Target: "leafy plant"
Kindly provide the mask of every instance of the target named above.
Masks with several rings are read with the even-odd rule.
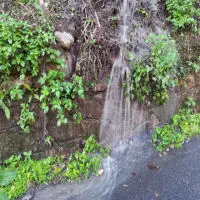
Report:
[[[69,181],[77,180],[81,181],[80,180],[84,178],[89,178],[94,172],[97,176],[98,174],[98,170],[100,169],[101,165],[101,161],[103,157],[107,157],[111,152],[110,148],[106,148],[97,143],[94,136],[90,136],[86,141],[85,146],[82,152],[77,152],[73,155],[72,153],[70,156],[68,162],[67,168],[65,174],[65,175]]]
[[[94,136],[92,135],[85,141],[85,146],[81,152],[78,151],[70,154],[68,160],[61,156],[50,157],[40,160],[36,160],[32,159],[32,152],[26,152],[20,155],[12,155],[9,159],[5,160],[2,166],[0,166],[0,199],[5,198],[1,200],[6,200],[6,196],[11,200],[16,199],[23,195],[30,187],[40,184],[46,184],[51,183],[54,179],[56,182],[63,181],[67,181],[80,180],[84,178],[88,178],[94,173],[98,175],[98,171],[101,166],[101,162],[102,158],[107,156],[111,152],[110,148],[98,144]]]
[[[34,112],[31,112],[28,104],[26,103],[22,103],[21,106],[21,111],[20,118],[18,122],[18,124],[25,133],[30,133],[30,128],[29,126],[35,121]]]
[[[39,27],[36,28],[30,25],[25,21],[17,21],[7,15],[3,14],[4,15],[0,15],[0,44],[2,47],[0,50],[1,58],[0,56],[1,72],[1,76],[0,80],[3,81],[2,78],[6,78],[10,75],[15,74],[23,80],[25,76],[37,76],[39,71],[41,57],[45,55],[48,47],[50,43],[55,43],[55,39],[52,32],[44,30],[43,28]]]
[[[57,125],[59,126],[62,124],[66,124],[68,123],[68,119],[69,113],[70,113],[74,112],[73,117],[77,122],[80,122],[82,118],[81,113],[76,110],[78,106],[76,101],[77,97],[83,98],[84,96],[84,90],[82,84],[82,78],[77,76],[74,76],[72,82],[67,82],[63,81],[65,77],[65,73],[55,70],[49,70],[48,74],[44,73],[43,74],[39,81],[41,85],[41,93],[40,97],[41,107],[44,111],[46,114],[49,110],[49,105],[53,111],[56,110],[58,114],[57,115],[57,120],[58,118]]]
[[[13,181],[16,177],[16,172],[14,171],[4,171],[0,170],[0,187],[4,187],[9,185],[11,181]],[[6,193],[5,193],[0,190],[0,200],[9,200],[9,198]]]
[[[161,128],[156,128],[154,133],[152,137],[153,146],[155,147],[157,151],[163,151],[170,147],[173,148],[175,147],[178,148],[182,147],[183,143],[187,140],[188,140],[192,137],[200,134],[200,113],[195,113],[195,110],[196,104],[192,98],[188,98],[188,99],[185,103],[183,108],[180,109],[178,113],[173,116],[171,120],[171,124],[168,124]]]
[[[114,28],[119,25],[119,20],[118,16],[112,16],[112,18],[111,19],[113,28]]]
[[[177,84],[177,79],[176,74],[177,64],[179,57],[178,52],[176,48],[175,41],[169,36],[165,34],[153,34],[148,38],[147,42],[150,46],[150,57],[148,62],[142,62],[132,63],[132,72],[130,82],[126,86],[131,99],[137,98],[141,102],[148,100],[155,100],[159,104],[163,104],[168,98],[168,91],[169,87],[173,87]]]
[[[68,123],[69,118],[79,122],[81,119],[81,115],[78,111],[78,104],[77,100],[84,97],[84,92],[82,78],[74,75],[71,80],[67,80],[66,75],[61,69],[66,67],[65,60],[61,58],[61,53],[51,47],[56,43],[53,33],[53,26],[44,19],[44,15],[36,0],[28,1],[21,0],[17,2],[21,5],[24,3],[34,11],[36,16],[38,15],[36,22],[37,26],[26,16],[28,20],[17,20],[5,14],[0,14],[0,86],[0,107],[4,112],[7,118],[10,119],[11,115],[9,109],[14,101],[21,101],[21,112],[18,124],[26,133],[30,132],[30,125],[35,121],[34,116],[34,112],[29,110],[29,106],[34,98],[39,103],[46,114],[50,108],[57,111],[58,126]],[[45,73],[42,73],[41,64],[44,63],[48,64],[49,68],[47,68]],[[34,83],[39,80],[39,84]]]
[[[33,160],[31,157],[31,152],[26,152],[28,153],[24,153],[23,157],[19,155],[20,156],[13,156],[4,162],[6,166],[6,170],[15,170],[17,173],[17,177],[16,175],[15,181],[12,181],[7,185],[3,187],[0,187],[1,191],[8,195],[10,199],[15,199],[19,197],[26,192],[29,187],[31,187],[31,185],[36,184],[47,183],[53,179],[54,175],[52,170],[52,166],[58,162],[59,162],[59,159],[57,158],[50,157],[43,160]]]
[[[173,25],[177,28],[184,28],[187,26],[192,25],[197,31],[197,19],[200,15],[200,10],[196,8],[197,0],[166,0],[166,4],[169,15],[168,20],[173,23]]]

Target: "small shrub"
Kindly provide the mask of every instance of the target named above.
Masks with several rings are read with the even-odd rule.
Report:
[[[197,28],[197,17],[199,17],[200,15],[200,10],[196,8],[197,0],[166,0],[166,4],[169,15],[168,20],[173,23],[173,25],[177,28],[184,28],[187,26],[192,25],[196,30]]]
[[[46,184],[51,183],[54,179],[56,182],[65,181],[70,181],[81,180],[84,178],[89,178],[93,174],[97,174],[101,166],[101,162],[103,157],[107,157],[111,150],[98,144],[94,136],[92,135],[86,140],[85,145],[82,152],[71,153],[67,161],[62,157],[49,157],[45,159],[41,160],[36,160],[32,159],[31,152],[26,152],[21,155],[14,155],[7,159],[0,168],[0,200],[7,200],[6,197],[9,197],[10,200],[16,199],[20,197],[31,187],[35,186],[39,184]]]
[[[175,86],[177,82],[176,72],[179,56],[178,52],[176,48],[175,41],[169,36],[165,34],[159,34],[157,35],[153,34],[148,38],[147,42],[150,46],[150,55],[149,62],[145,64],[145,62],[132,63],[132,70],[131,79],[127,86],[128,93],[132,99],[137,98],[141,102],[148,100],[155,100],[159,104],[163,104],[168,98],[168,89]]]
[[[184,107],[180,109],[178,113],[173,116],[171,120],[171,124],[167,124],[162,128],[157,128],[156,127],[155,132],[152,136],[152,142],[157,151],[164,151],[168,148],[174,148],[174,147],[178,148],[182,147],[183,143],[187,140],[188,140],[192,137],[200,134],[200,113],[195,113],[195,108],[196,104],[192,98],[188,98],[188,101],[186,101]]]

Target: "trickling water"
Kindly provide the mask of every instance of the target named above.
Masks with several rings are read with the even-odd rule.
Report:
[[[131,71],[127,61],[127,52],[132,51],[136,59],[140,59],[148,55],[149,49],[145,41],[151,32],[158,32],[162,31],[162,20],[158,16],[163,12],[158,9],[158,5],[159,0],[124,0],[121,9],[120,46],[121,50],[119,58],[114,63],[107,92],[104,110],[101,123],[100,138],[101,142],[113,145],[112,156],[105,160],[103,164],[104,174],[100,177],[94,177],[79,184],[68,184],[53,186],[43,190],[36,194],[34,200],[51,200],[55,199],[60,200],[109,200],[112,194],[113,188],[120,184],[134,172],[139,174],[142,168],[147,167],[143,164],[148,162],[155,156],[155,152],[150,141],[150,135],[145,134],[132,137],[134,134],[146,132],[146,123],[148,123],[148,117],[146,107],[140,104],[136,101],[132,102],[129,97],[125,95],[125,89],[122,84],[129,79]],[[167,121],[168,117],[176,110],[178,103],[177,96],[174,96],[166,105],[166,107],[161,107],[154,109],[156,113],[155,118],[157,117],[163,121]],[[144,9],[148,12],[150,19],[143,18],[136,12],[140,9]]]
[[[124,0],[122,5],[121,14],[120,44],[120,48],[121,50],[119,58],[115,62],[112,70],[109,84],[107,92],[105,104],[104,111],[101,123],[100,136],[100,140],[104,143],[111,144],[115,144],[121,139],[125,138],[138,132],[145,132],[145,123],[146,113],[144,109],[136,102],[132,103],[129,96],[125,95],[126,92],[123,85],[125,81],[129,80],[130,76],[130,68],[126,59],[127,55],[127,49],[126,47],[128,43],[130,34],[132,27],[133,18],[132,16],[137,5],[136,1]],[[143,42],[145,41],[135,35],[137,41]],[[135,47],[138,46],[138,42],[135,42]]]

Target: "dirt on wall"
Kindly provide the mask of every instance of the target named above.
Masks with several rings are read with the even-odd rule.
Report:
[[[73,145],[78,146],[79,144],[86,135],[93,134],[98,136],[101,118],[103,110],[106,92],[107,87],[113,63],[119,52],[119,39],[120,19],[118,16],[120,7],[122,0],[48,0],[49,10],[53,10],[57,15],[54,21],[55,27],[55,31],[65,31],[71,33],[75,40],[74,44],[69,51],[65,51],[59,47],[68,62],[71,74],[79,74],[83,76],[85,81],[85,90],[86,94],[85,99],[80,102],[80,110],[83,115],[83,121],[78,125],[72,122],[66,126],[56,127],[55,113],[49,113],[45,117],[37,103],[32,103],[31,108],[36,112],[36,123],[31,127],[31,134],[24,134],[17,125],[17,120],[19,117],[19,105],[17,102],[11,109],[12,120],[8,121],[0,109],[0,159],[3,159],[12,154],[31,150],[35,154],[39,156],[43,156],[60,152],[67,152]],[[171,92],[172,99],[180,98],[180,103],[188,96],[196,97],[200,103],[200,74],[190,74],[186,82]],[[174,34],[174,37],[177,41],[179,50],[182,56],[187,60],[189,56],[196,56],[200,55],[196,37],[191,33],[187,33],[184,38]],[[150,119],[149,123],[152,129],[158,118],[163,122],[169,119],[170,115],[174,112],[178,105],[167,104],[163,109],[156,107],[149,113]],[[14,0],[0,0],[0,12],[13,12]],[[163,27],[168,26],[163,17],[165,16],[165,4],[163,0],[160,3],[160,10],[157,16],[163,19]],[[144,20],[142,14],[139,12],[137,16],[140,23],[144,23],[147,27],[152,25],[150,20]],[[44,135],[47,132],[54,140],[51,145],[45,143]],[[141,0],[141,7],[143,5]]]
[[[66,152],[72,147],[79,144],[86,135],[93,134],[98,135],[100,125],[100,121],[103,109],[108,80],[114,59],[117,55],[118,49],[117,34],[118,36],[118,27],[113,24],[112,17],[117,15],[119,6],[117,2],[110,1],[84,0],[62,0],[58,1],[50,0],[46,1],[49,11],[55,13],[54,23],[55,31],[67,32],[72,34],[75,42],[71,49],[67,51],[58,46],[66,60],[69,67],[69,71],[71,75],[75,73],[83,76],[85,81],[85,99],[80,102],[80,110],[83,116],[82,122],[78,125],[72,122],[65,126],[57,127],[55,113],[51,112],[45,116],[36,102],[31,105],[31,109],[35,111],[36,115],[36,121],[31,128],[31,133],[27,134],[23,133],[17,124],[20,111],[20,105],[17,101],[11,109],[11,120],[7,120],[2,110],[0,110],[0,159],[3,159],[13,154],[31,150],[35,155],[42,156],[59,152]],[[0,13],[6,12],[12,15],[16,13],[15,0],[0,0]],[[54,140],[51,144],[45,143],[44,135],[49,134]],[[90,43],[94,40],[94,44]]]

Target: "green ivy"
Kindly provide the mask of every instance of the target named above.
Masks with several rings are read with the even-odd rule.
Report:
[[[53,32],[53,26],[44,19],[44,14],[35,0],[31,1],[23,1],[18,1],[19,4],[26,3],[31,8],[37,8],[30,11],[35,12],[38,24],[32,23],[30,19],[21,21],[13,18],[6,14],[1,14],[0,17],[0,96],[0,109],[2,109],[9,120],[11,116],[10,108],[15,101],[21,101],[21,113],[19,119],[18,124],[25,132],[30,133],[30,125],[35,121],[34,116],[34,112],[29,108],[28,104],[31,104],[33,100],[38,102],[46,114],[50,109],[57,112],[57,125],[67,124],[70,119],[80,122],[81,118],[81,114],[78,110],[78,98],[84,98],[83,82],[81,77],[74,75],[71,79],[67,79],[65,74],[62,69],[67,67],[64,59],[61,58],[61,53],[52,47],[56,44]],[[41,68],[42,63],[45,63],[48,67],[44,73],[41,73],[45,70]]]
[[[196,104],[192,98],[188,98],[188,101],[186,101],[184,107],[180,109],[178,113],[173,116],[171,120],[171,124],[168,124],[161,128],[157,128],[156,127],[155,132],[152,136],[152,140],[153,144],[157,151],[164,151],[168,148],[178,148],[182,147],[183,143],[188,140],[192,137],[200,134],[200,113],[196,113],[195,110]]]
[[[131,65],[132,67],[130,80],[126,81],[124,84],[127,90],[127,95],[129,95],[132,100],[136,99],[140,102],[150,101],[151,102],[155,101],[159,105],[163,104],[169,99],[168,92],[169,88],[173,88],[178,85],[179,78],[183,78],[187,76],[189,72],[193,71],[197,73],[200,69],[198,62],[193,62],[189,61],[184,66],[181,62],[179,58],[179,54],[177,50],[175,42],[169,35],[165,34],[151,34],[146,42],[149,44],[150,49],[150,53],[149,58],[144,61],[136,62],[132,59]],[[131,53],[130,57],[133,57]]]
[[[40,67],[41,58],[47,54],[48,46],[55,43],[55,39],[52,32],[44,29],[40,27],[35,27],[29,24],[25,21],[17,21],[7,15],[3,14],[4,15],[0,15],[0,43],[1,47],[0,52],[0,65],[1,75],[0,79],[1,83],[4,79],[2,78],[8,79],[8,76],[13,75],[17,76],[23,80],[27,76],[31,76],[33,77],[38,75]]]
[[[196,8],[197,0],[166,0],[166,4],[169,15],[168,20],[173,23],[173,25],[177,28],[184,28],[187,26],[192,25],[197,31],[197,19],[200,15],[200,9],[198,9]]]
[[[176,71],[179,58],[179,54],[176,48],[175,41],[169,36],[165,34],[151,34],[147,41],[150,47],[150,54],[149,61],[141,62],[134,63],[134,62],[131,63],[132,67],[131,78],[130,82],[126,85],[128,90],[128,94],[130,95],[131,99],[137,98],[141,102],[146,100],[155,101],[159,104],[163,104],[168,98],[168,88],[176,86],[177,82],[177,76],[176,78],[177,71]]]
[[[25,133],[29,133],[30,132],[30,128],[29,126],[35,121],[34,112],[31,112],[29,106],[30,105],[26,103],[22,103],[21,106],[21,111],[20,118],[18,122],[18,124]]]
[[[53,111],[56,110],[58,114],[57,115],[57,120],[58,118],[57,125],[59,126],[62,124],[67,124],[68,122],[69,113],[74,113],[72,118],[78,122],[80,122],[82,118],[81,113],[77,111],[78,105],[76,100],[78,96],[79,97],[83,98],[84,96],[84,91],[82,85],[83,85],[82,81],[82,77],[74,76],[72,82],[67,82],[63,81],[65,78],[65,74],[66,73],[55,70],[49,70],[48,74],[44,73],[43,74],[39,81],[41,85],[41,93],[40,97],[41,107],[44,111],[46,114],[49,110],[49,105]]]

